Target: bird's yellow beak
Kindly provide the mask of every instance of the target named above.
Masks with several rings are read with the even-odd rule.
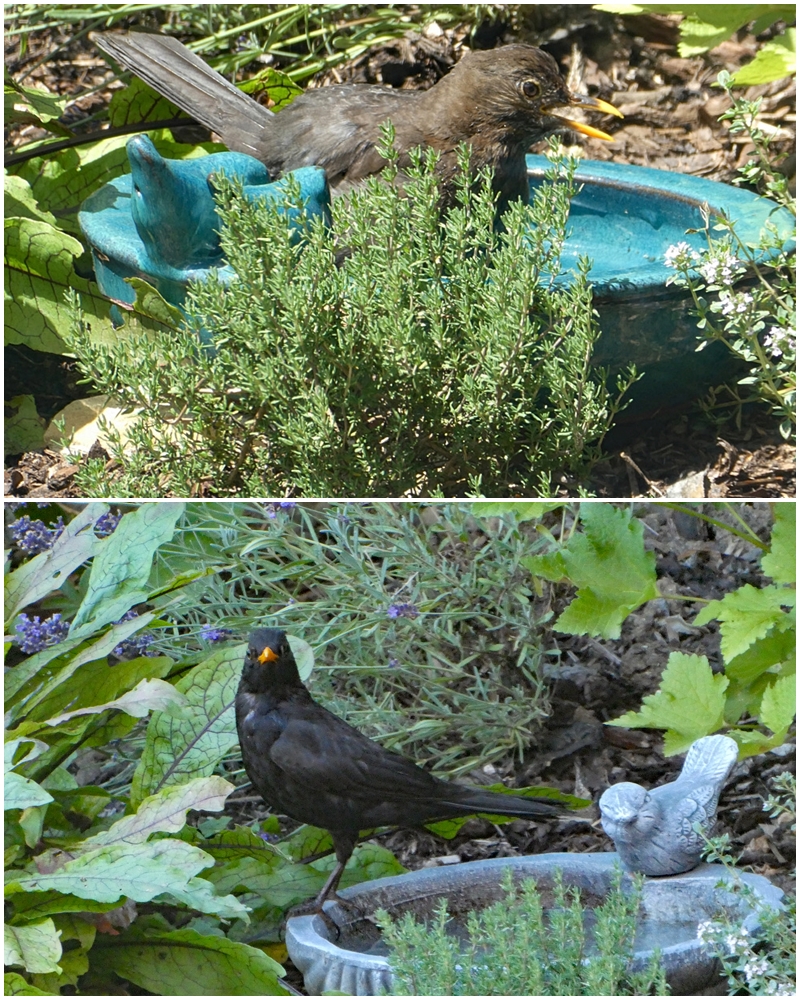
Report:
[[[602,112],[621,118],[625,118],[623,114],[611,104],[600,99],[587,96],[572,94],[570,100],[570,105]],[[612,136],[583,122],[579,122],[566,118],[561,118],[565,125],[570,128],[583,134],[608,141],[614,141]]]
[[[258,657],[258,661],[263,664],[278,660],[279,658],[278,654],[272,650],[269,646],[266,646]]]

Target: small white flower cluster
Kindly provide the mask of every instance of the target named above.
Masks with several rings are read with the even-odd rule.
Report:
[[[745,264],[728,251],[724,250],[716,257],[710,255],[699,267],[700,273],[708,284],[730,284],[745,271]]]
[[[719,299],[722,315],[727,316],[738,314],[743,314],[747,312],[749,307],[753,302],[753,296],[749,293],[732,293],[725,291],[720,291],[719,295]]]
[[[774,358],[779,358],[787,354],[794,354],[796,351],[796,331],[793,329],[788,329],[776,326],[772,326],[763,339],[763,345],[765,349],[769,350]]]
[[[683,269],[695,266],[699,262],[701,258],[699,253],[691,248],[687,242],[682,241],[667,248],[664,257],[664,262],[666,266],[674,269]]]

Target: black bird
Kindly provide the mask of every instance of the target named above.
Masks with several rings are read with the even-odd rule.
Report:
[[[550,801],[491,792],[438,779],[408,759],[377,744],[314,701],[300,679],[297,666],[284,631],[276,629],[257,629],[251,633],[235,704],[237,726],[245,770],[258,794],[276,811],[331,832],[337,863],[313,905],[319,913],[325,900],[335,894],[341,875],[354,849],[360,831],[383,825],[409,825],[484,812],[530,819],[554,816],[561,811]]]
[[[341,194],[387,165],[376,149],[382,124],[390,119],[395,129],[400,171],[410,166],[409,150],[426,145],[438,150],[443,206],[453,204],[452,178],[456,171],[458,146],[463,142],[472,146],[472,169],[494,168],[494,190],[503,203],[528,196],[525,154],[530,145],[565,127],[607,141],[613,137],[588,125],[563,116],[572,106],[623,116],[608,102],[569,92],[554,59],[547,52],[521,43],[466,54],[448,74],[427,91],[401,90],[366,84],[335,85],[306,91],[276,115],[240,91],[172,36],[134,32],[93,34],[95,44],[169,100],[218,135],[231,150],[246,153],[265,163],[273,179],[300,167],[316,165],[326,170],[332,193]]]

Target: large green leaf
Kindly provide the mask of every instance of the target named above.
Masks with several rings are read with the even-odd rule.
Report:
[[[774,580],[776,584],[794,584],[796,580],[796,508],[794,502],[773,503],[774,522],[769,552],[762,557],[761,563],[763,571]]]
[[[6,925],[4,935],[4,965],[9,966],[20,966],[30,973],[61,972],[59,961],[62,951],[59,935],[51,917],[40,921],[20,926],[12,926]]]
[[[234,713],[234,703],[245,647],[239,646],[216,651],[176,684],[176,689],[186,696],[187,703],[179,717],[155,712],[148,726],[144,749],[133,779],[130,802],[135,806],[145,797],[169,785],[182,784],[194,777],[210,775],[227,751],[238,742]]]
[[[141,843],[155,832],[178,833],[186,823],[186,814],[189,809],[216,812],[223,810],[227,796],[234,790],[234,786],[218,775],[194,779],[182,785],[170,786],[147,798],[142,802],[135,814],[123,817],[108,829],[86,839],[82,844],[82,848],[117,843]]]
[[[773,629],[786,630],[793,627],[794,619],[782,609],[794,605],[796,596],[793,588],[774,586],[769,586],[758,589],[748,583],[721,599],[709,602],[695,618],[694,625],[703,625],[716,618],[720,620],[721,652],[726,663],[748,650],[753,644],[762,639]]]
[[[40,600],[60,588],[72,572],[94,555],[101,544],[101,540],[89,528],[99,516],[109,510],[106,504],[89,504],[68,522],[50,550],[41,553],[23,563],[6,578],[4,604],[4,614],[8,631],[12,626],[14,617],[25,607]]]
[[[114,335],[109,312],[109,302],[99,292],[95,283],[81,276],[75,269],[75,263],[84,251],[82,244],[62,230],[44,221],[27,218],[5,218],[5,285],[6,291],[5,344],[22,344],[35,350],[60,354],[66,351],[65,340],[71,321],[64,294],[70,288],[80,292],[84,309],[91,314],[92,337],[96,339],[112,339]]]
[[[160,545],[172,538],[176,524],[183,512],[183,503],[146,503],[122,517],[114,533],[105,539],[93,562],[86,595],[71,625],[70,638],[82,637],[121,617],[135,604],[144,600],[148,595],[147,582],[151,571],[154,554]]]
[[[87,899],[110,903],[128,896],[138,902],[147,902],[157,897],[170,897],[196,910],[231,918],[247,916],[247,909],[231,896],[216,896],[209,881],[195,877],[196,873],[213,865],[213,858],[197,848],[180,840],[164,839],[145,843],[105,845],[82,854],[50,872],[8,871],[6,893],[55,890]]]
[[[77,716],[84,715],[97,714],[111,709],[121,711],[135,718],[141,718],[154,710],[174,712],[182,707],[186,700],[173,686],[162,679],[142,679],[136,687],[117,698],[105,703],[76,709],[46,721],[46,725],[56,726]]]
[[[117,974],[158,995],[200,996],[205,995],[284,995],[289,992],[281,983],[282,967],[262,951],[249,945],[232,941],[223,936],[201,934],[191,928],[177,931],[144,926],[138,922],[120,937],[98,939],[92,951],[92,959],[101,967]]]

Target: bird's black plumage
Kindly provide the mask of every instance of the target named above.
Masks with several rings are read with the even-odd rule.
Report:
[[[530,819],[552,816],[560,810],[553,803],[533,798],[499,794],[438,779],[406,758],[380,746],[314,701],[301,680],[285,632],[275,629],[258,629],[251,633],[236,701],[236,719],[245,769],[255,789],[273,809],[296,820],[328,830],[332,836],[338,864],[317,900],[318,907],[334,890],[362,830],[384,825],[416,825],[429,821],[486,812]]]

